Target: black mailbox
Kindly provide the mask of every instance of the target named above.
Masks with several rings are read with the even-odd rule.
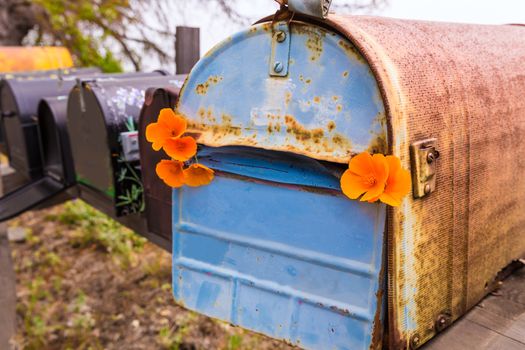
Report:
[[[40,142],[38,136],[36,116],[38,105],[42,97],[66,96],[75,84],[76,77],[97,74],[98,69],[94,68],[81,69],[58,71],[46,71],[22,73],[15,75],[4,75],[0,85],[0,103],[2,130],[4,134],[6,151],[11,167],[16,170],[17,174],[26,180],[36,179],[42,177],[42,163],[39,146]]]
[[[159,245],[169,251],[171,251],[172,232],[171,219],[172,189],[163,183],[155,172],[156,165],[160,160],[169,158],[162,150],[158,152],[153,150],[150,143],[145,139],[145,132],[147,125],[156,121],[161,109],[166,108],[174,108],[178,98],[180,88],[176,86],[162,88],[151,88],[146,91],[146,96],[144,105],[140,114],[139,131],[140,158],[144,188],[145,205],[145,213],[147,220],[147,227],[150,240],[154,241],[156,239]],[[185,77],[181,76],[181,80]]]
[[[4,111],[14,110],[20,111],[19,105],[27,106],[20,113],[6,118],[5,123],[9,126],[8,130],[23,135],[14,138],[9,135],[10,144],[9,150],[23,150],[11,153],[12,165],[16,171],[14,175],[15,179],[10,179],[9,193],[0,199],[0,221],[6,220],[35,207],[51,205],[59,203],[77,195],[76,190],[65,191],[76,183],[73,161],[66,123],[68,91],[77,83],[74,79],[58,79],[49,78],[24,80],[18,78],[15,84],[5,81],[4,98]],[[30,114],[34,102],[49,91],[42,91],[45,86],[50,86],[52,95],[58,91],[67,91],[65,95],[42,98],[34,114]],[[136,76],[136,73],[119,74],[95,75],[97,77],[113,81]],[[166,73],[160,72],[145,74],[147,76],[158,76]],[[25,117],[27,123],[20,123],[19,114]],[[32,158],[24,158],[24,154],[28,154]],[[29,99],[23,92],[30,93]],[[15,86],[14,90],[9,88]]]
[[[74,184],[74,169],[65,122],[66,122],[67,96],[60,96],[43,98],[39,104],[37,111],[37,126],[41,144],[39,148],[43,166],[43,176],[28,183],[0,198],[0,221],[4,221],[42,204],[50,205],[59,203],[71,198],[66,189]]]
[[[14,79],[21,80],[29,80],[41,78],[50,78],[54,79],[59,78],[65,76],[74,75],[78,75],[95,74],[100,73],[100,69],[93,67],[89,67],[87,68],[77,68],[57,69],[49,70],[33,71],[13,73],[8,73],[0,74],[0,81]],[[2,123],[0,123],[0,152],[7,154],[7,151],[5,145],[5,139],[4,132],[2,127]],[[0,101],[0,112],[3,111],[1,104],[1,98]],[[0,87],[2,83],[0,82]]]
[[[110,215],[119,218],[119,221],[144,235],[148,234],[142,213],[145,207],[139,158],[138,135],[137,127],[140,112],[144,102],[146,89],[153,86],[166,86],[171,85],[178,88],[182,83],[182,78],[174,76],[161,76],[158,72],[156,76],[136,73],[137,75],[128,79],[82,79],[70,93],[68,103],[67,123],[75,166],[76,179],[78,184],[79,196],[92,205]]]

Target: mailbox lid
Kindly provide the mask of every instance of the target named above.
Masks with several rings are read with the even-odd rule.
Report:
[[[199,143],[214,147],[231,145],[250,146],[272,150],[293,152],[317,159],[347,164],[352,153],[367,151],[386,153],[386,121],[380,91],[370,68],[358,50],[345,38],[335,32],[323,27],[293,20],[289,25],[288,42],[277,43],[273,45],[289,45],[288,60],[288,73],[285,77],[270,76],[272,53],[272,27],[270,23],[258,24],[229,38],[216,46],[201,59],[193,69],[181,92],[177,110],[189,120],[189,128],[198,138]]]

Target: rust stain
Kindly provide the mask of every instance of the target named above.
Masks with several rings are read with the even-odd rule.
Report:
[[[319,104],[321,100],[319,96],[316,96],[313,98],[313,102],[318,104],[318,102]]]
[[[345,78],[349,76],[349,72],[348,71],[344,71],[342,75],[343,75],[344,79]]]
[[[336,125],[334,121],[330,121],[323,127],[309,128],[300,123],[291,115],[285,115],[267,114],[264,129],[234,125],[232,116],[223,113],[218,119],[211,108],[200,108],[197,113],[199,117],[197,121],[188,118],[188,134],[195,137],[199,143],[214,147],[229,145],[239,145],[259,147],[267,149],[286,151],[305,155],[317,159],[339,162],[343,159],[350,159],[352,152],[352,143],[344,134],[334,132]],[[285,138],[284,142],[273,146],[261,144],[260,140],[273,134],[278,134]],[[344,155],[332,155],[335,150]],[[220,122],[216,122],[217,118]]]
[[[205,95],[207,92],[210,86],[218,84],[223,78],[220,76],[210,76],[205,82],[197,85],[195,89],[197,94],[201,95]]]
[[[310,52],[310,61],[316,61],[320,58],[323,51],[323,45],[324,39],[326,35],[326,31],[317,27],[307,26],[293,26],[291,31],[300,34],[307,36],[306,45],[307,48]]]

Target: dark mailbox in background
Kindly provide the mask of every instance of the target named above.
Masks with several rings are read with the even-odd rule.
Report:
[[[180,88],[175,86],[163,88],[151,88],[146,91],[146,95],[145,102],[140,115],[139,130],[140,159],[142,171],[142,178],[144,186],[145,205],[145,213],[147,220],[147,227],[150,234],[158,237],[168,244],[162,246],[171,252],[171,238],[172,234],[171,217],[172,189],[166,185],[158,177],[155,172],[156,165],[162,159],[170,159],[162,150],[157,152],[152,149],[151,144],[145,139],[145,132],[147,125],[156,121],[160,110],[164,108],[174,108],[178,98]],[[181,80],[185,77],[181,76]]]
[[[159,73],[153,74],[138,74],[128,79],[89,79],[81,80],[70,93],[68,105],[68,129],[75,166],[76,177],[80,197],[95,207],[114,217],[129,227],[144,235],[148,234],[142,213],[145,207],[139,157],[138,128],[139,115],[145,100],[145,90],[153,86],[171,86],[178,89],[182,84],[182,78],[175,76],[164,76]]]
[[[52,72],[47,71],[31,73],[23,73],[19,75],[6,75],[0,84],[0,101],[2,128],[5,138],[6,149],[10,164],[23,179],[27,180],[40,178],[42,174],[42,165],[40,153],[36,117],[38,105],[42,97],[49,97],[67,95],[70,89],[74,86],[76,77],[86,75],[97,74],[98,69],[87,68],[72,71],[68,70],[62,73]]]

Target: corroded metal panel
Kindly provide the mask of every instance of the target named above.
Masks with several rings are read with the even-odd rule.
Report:
[[[246,164],[217,175],[212,185],[198,188],[182,188],[173,192],[173,290],[176,301],[188,308],[291,343],[306,349],[364,350],[369,348],[380,349],[381,325],[382,268],[386,209],[383,204],[371,204],[347,200],[343,195],[318,191],[309,191],[296,186],[280,186],[273,182],[258,181],[237,175],[245,173]],[[251,158],[251,166],[260,169],[268,165]],[[220,156],[214,159],[214,164],[222,161]],[[289,168],[290,177],[295,172],[295,168]]]
[[[352,17],[331,15],[326,23],[342,33],[364,54],[380,84],[388,118],[390,152],[400,157],[404,166],[409,168],[409,145],[424,138],[437,138],[436,145],[441,155],[437,165],[437,186],[435,192],[421,199],[406,198],[401,207],[390,211],[389,244],[389,278],[390,338],[392,348],[418,347],[487,294],[499,271],[513,260],[525,255],[525,165],[522,155],[525,151],[525,41],[525,28],[518,26],[496,26],[437,23],[366,17]]]
[[[231,37],[211,50],[194,68],[183,88],[177,109],[190,121],[189,129],[197,136],[199,143],[211,146],[242,145],[301,154],[317,159],[344,163],[348,162],[352,153],[368,150],[376,152],[386,152],[386,130],[384,110],[375,80],[365,60],[347,40],[335,33],[322,28],[295,21],[290,26],[291,35],[288,74],[284,77],[270,76],[268,71],[272,49],[272,27],[268,23],[256,25]]]

